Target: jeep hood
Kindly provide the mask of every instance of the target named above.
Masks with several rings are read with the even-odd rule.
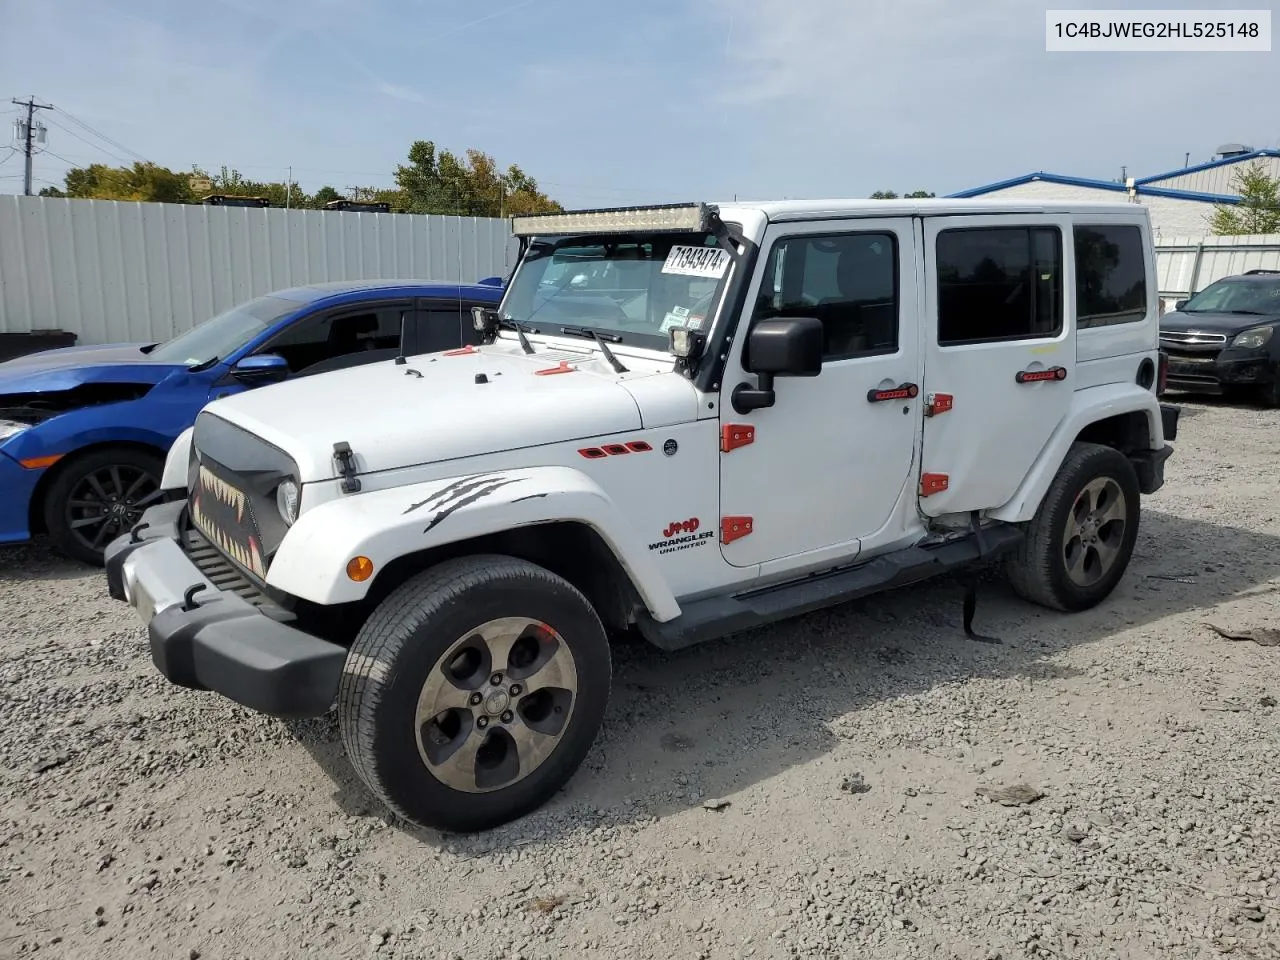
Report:
[[[672,363],[619,355],[630,371],[616,374],[597,353],[540,344],[532,356],[508,349],[506,340],[477,350],[411,357],[403,364],[384,361],[285,382],[219,399],[207,406],[205,411],[252,433],[288,454],[297,465],[302,483],[336,477],[333,446],[345,441],[353,450],[357,472],[366,473],[588,438],[696,419],[699,404],[692,384],[672,371]]]
[[[112,384],[127,383],[154,385],[176,371],[185,370],[184,366],[150,360],[142,350],[148,344],[112,344],[60,348],[17,357],[0,363],[0,395],[59,392],[91,384]]]

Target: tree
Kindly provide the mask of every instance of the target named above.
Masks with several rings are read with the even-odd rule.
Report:
[[[869,199],[894,199],[898,198],[898,193],[891,191],[884,191],[878,190],[871,194]]]
[[[342,199],[341,195],[336,189],[327,185],[320,188],[311,198],[312,206],[318,209],[324,209],[326,204],[336,200]]]
[[[92,164],[87,167],[70,169],[65,176],[65,196],[78,198],[177,203],[191,202],[193,198],[190,180],[188,176],[151,163],[139,162],[130,167],[112,167],[102,164]]]
[[[197,168],[193,168],[192,178],[207,180],[211,185],[210,193],[217,195],[248,197],[266,197],[272,206],[307,207],[313,206],[313,200],[300,187],[296,182],[259,182],[246,179],[236,170],[223,166],[217,174],[211,175]]]
[[[1240,203],[1230,206],[1217,205],[1210,221],[1213,232],[1218,235],[1239,235],[1270,234],[1280,232],[1280,178],[1271,178],[1260,162],[1256,161],[1247,168],[1237,170],[1234,180]]]
[[[63,191],[55,186],[48,186],[43,188],[38,192],[38,196],[44,197],[63,198],[67,196]]]
[[[905,198],[909,199],[930,198],[935,198],[936,194],[933,192],[918,190],[905,195]]]
[[[493,157],[478,150],[468,149],[461,158],[448,151],[439,152],[432,141],[415,141],[408,152],[408,164],[398,165],[394,175],[398,189],[396,195],[401,207],[409,212],[416,213],[495,217],[516,214],[560,212],[563,208],[540,191],[536,182],[517,166],[511,164],[505,172],[500,172]]]

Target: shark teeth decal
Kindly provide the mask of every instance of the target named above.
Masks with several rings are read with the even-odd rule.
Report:
[[[244,544],[227,532],[215,518],[220,515],[225,520],[232,511],[237,527],[244,524],[246,511],[253,515],[246,495],[216,475],[206,467],[201,466],[199,472],[199,485],[191,503],[191,518],[213,545],[225,555],[260,578],[266,578],[266,569],[261,550],[254,537],[245,532],[244,538],[249,542]],[[222,512],[218,505],[229,509]],[[203,502],[207,496],[208,504]]]
[[[236,509],[238,519],[242,519],[246,499],[243,492],[233,487],[214,474],[206,467],[201,466],[200,471],[201,487],[209,492],[221,502]]]

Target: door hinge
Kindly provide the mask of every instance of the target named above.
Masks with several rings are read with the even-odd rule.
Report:
[[[721,519],[721,535],[722,543],[729,543],[746,536],[752,532],[753,518],[748,516],[726,516]]]
[[[920,481],[919,496],[924,497],[946,491],[949,487],[949,475],[938,473],[922,473]]]
[[[953,395],[940,393],[932,393],[927,396],[924,410],[925,416],[932,417],[952,410],[954,405],[954,399]]]
[[[755,430],[753,426],[742,424],[727,424],[722,426],[722,430],[720,448],[722,452],[728,452],[734,449],[754,443]]]

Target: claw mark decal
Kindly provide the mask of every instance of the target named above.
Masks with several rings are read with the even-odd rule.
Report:
[[[411,505],[403,513],[407,513],[427,505],[436,511],[424,531],[428,532],[459,508],[478,501],[488,496],[498,489],[512,483],[519,482],[523,478],[511,479],[492,475],[475,478],[469,478],[455,482],[438,491],[427,499]]]
[[[491,475],[478,476],[455,481],[423,500],[412,504],[404,510],[402,515],[407,514],[427,505],[439,506],[451,497],[461,495],[492,481],[495,477]]]
[[[252,509],[244,492],[234,487],[202,466],[199,472],[199,482],[191,501],[191,519],[214,546],[243,567],[264,579],[267,571],[258,539],[244,528],[248,526],[257,531],[252,519]],[[249,515],[249,524],[245,523],[246,511]]]

